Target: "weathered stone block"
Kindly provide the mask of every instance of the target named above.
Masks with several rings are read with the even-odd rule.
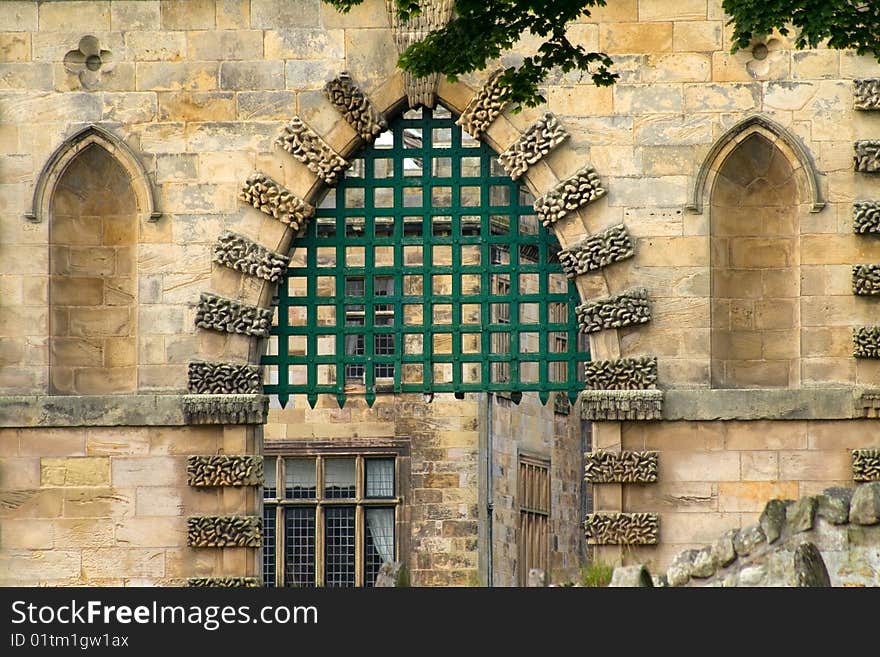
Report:
[[[137,62],[137,89],[143,91],[208,91],[218,89],[219,63],[213,62]]]
[[[566,274],[570,278],[600,269],[616,262],[624,260],[634,255],[634,244],[624,224],[619,224],[589,237],[579,244],[562,250],[559,254],[559,260]]]
[[[268,90],[284,88],[284,80],[283,61],[262,61],[246,62],[224,61],[220,67],[220,88],[226,90]]]
[[[69,457],[65,458],[41,458],[41,487],[71,487],[110,486],[110,459],[106,457]]]
[[[263,32],[259,30],[238,30],[202,31],[192,31],[187,34],[188,58],[192,60],[203,61],[215,60],[225,62],[232,60],[260,60],[263,56]],[[273,56],[267,59],[275,59]]]
[[[737,530],[729,530],[713,542],[712,549],[715,560],[719,567],[725,567],[732,563],[737,558],[734,542]]]
[[[688,582],[691,576],[693,566],[698,550],[685,550],[678,554],[670,565],[666,572],[667,581],[669,586],[674,587],[682,586]]]
[[[614,569],[609,587],[655,587],[650,574],[644,564],[632,566],[621,566]]]
[[[849,518],[851,523],[862,525],[872,525],[880,523],[880,482],[872,482],[860,485],[856,488],[852,498]]]
[[[782,533],[783,528],[785,524],[787,503],[783,500],[777,499],[773,499],[768,501],[759,519],[759,524],[764,533],[768,543],[772,543],[778,539]]]
[[[821,495],[817,496],[818,504],[816,513],[818,517],[826,520],[830,523],[837,525],[848,523],[850,507],[853,491],[848,488],[835,487],[824,490]]]
[[[803,497],[787,507],[786,512],[787,530],[792,533],[798,533],[808,531],[813,528],[814,521],[818,503],[815,497],[810,496],[808,497]]]
[[[760,525],[752,525],[739,530],[736,534],[733,540],[735,549],[738,556],[747,556],[766,542],[766,537]]]
[[[187,544],[191,547],[246,547],[257,548],[262,546],[262,518],[247,516],[199,516],[189,518],[187,522],[188,531]]]

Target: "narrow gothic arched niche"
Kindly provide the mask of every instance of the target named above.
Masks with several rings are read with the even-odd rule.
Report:
[[[101,145],[93,143],[77,153],[64,169],[52,192],[49,215],[50,265],[50,392],[57,394],[107,394],[131,392],[136,389],[136,250],[138,223],[138,201],[126,169]]]
[[[752,132],[738,143],[722,161],[712,187],[711,200],[712,360],[712,386],[722,388],[763,388],[800,386],[799,292],[800,288],[799,223],[799,188],[790,159],[769,137],[759,132]]]

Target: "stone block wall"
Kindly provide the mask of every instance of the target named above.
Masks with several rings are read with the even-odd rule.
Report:
[[[776,498],[793,500],[820,493],[828,487],[853,486],[852,450],[880,443],[880,430],[873,420],[762,421],[628,423],[623,430],[624,449],[650,449],[659,451],[658,483],[640,486],[629,485],[625,488],[624,504],[627,511],[660,513],[661,544],[655,547],[632,548],[632,558],[638,562],[651,563],[652,573],[665,569],[678,552],[712,541],[727,530],[751,525],[757,521],[768,500]]]
[[[876,197],[870,141],[877,139],[877,115],[855,107],[854,80],[880,76],[873,58],[824,48],[795,52],[790,41],[775,34],[759,47],[730,54],[730,30],[719,0],[632,0],[594,9],[592,17],[572,24],[568,35],[576,44],[610,53],[621,77],[614,87],[599,89],[574,74],[553,74],[544,89],[548,105],[514,114],[507,108],[485,130],[484,139],[501,153],[550,110],[569,137],[523,173],[523,181],[538,198],[575,176],[579,193],[575,209],[547,219],[565,249],[622,222],[632,239],[634,255],[574,279],[585,303],[644,289],[651,321],[627,326],[612,323],[590,335],[594,359],[656,356],[660,391],[696,390],[706,394],[688,419],[647,425],[597,421],[592,431],[597,449],[660,449],[660,483],[643,488],[604,483],[594,490],[597,511],[660,513],[660,547],[648,549],[662,562],[667,542],[681,547],[694,541],[698,521],[727,526],[754,512],[738,501],[761,495],[801,493],[819,481],[847,481],[840,464],[846,449],[878,446],[870,421],[834,413],[772,423],[713,414],[713,281],[713,182],[699,171],[722,163],[730,130],[760,113],[762,134],[784,152],[797,178],[798,208],[791,252],[801,272],[796,295],[767,296],[792,302],[787,330],[798,333],[797,353],[790,353],[788,385],[818,391],[811,404],[827,409],[824,399],[880,385],[880,359],[853,357],[853,329],[876,324],[876,299],[852,293],[852,266],[880,263],[880,243],[867,232],[854,233],[853,205]],[[187,2],[101,0],[97,2],[3,2],[0,32],[0,393],[45,395],[50,381],[49,253],[50,221],[26,221],[39,172],[63,142],[90,124],[98,124],[135,152],[154,191],[158,221],[139,212],[136,251],[137,287],[136,390],[183,392],[189,360],[256,362],[263,344],[245,335],[194,328],[199,295],[207,291],[245,304],[271,306],[271,287],[211,260],[219,234],[228,229],[280,254],[289,246],[289,227],[237,199],[242,183],[259,169],[309,203],[318,202],[324,181],[272,143],[295,114],[342,156],[354,150],[360,139],[320,89],[345,69],[382,112],[396,111],[406,94],[384,2],[370,0],[343,16],[318,0],[195,0]],[[429,437],[421,472],[413,450],[413,476],[437,477],[432,464],[443,463],[446,478],[421,480],[427,527],[442,534],[424,539],[424,559],[433,540],[466,556],[440,567],[423,561],[423,582],[463,582],[473,570],[470,537],[442,536],[444,522],[477,522],[467,500],[448,518],[427,518],[429,506],[454,499],[453,473],[469,482],[474,436],[456,436],[464,445],[436,446]],[[486,70],[438,85],[442,101],[460,113],[490,76]],[[94,46],[109,53],[95,72],[75,67],[69,55]],[[810,427],[828,424],[853,441],[845,446],[810,442]],[[794,447],[774,447],[798,422],[806,422],[804,442]],[[273,423],[294,432],[314,432],[311,421],[287,421],[273,411]],[[495,64],[511,64],[529,52],[533,40],[527,39]],[[337,425],[349,435],[374,425],[366,416]],[[675,470],[676,459],[706,466],[689,474]],[[751,449],[732,446],[757,431],[766,429]],[[674,508],[655,491],[678,485]],[[720,434],[721,447],[708,449],[699,441]],[[876,353],[869,330],[860,355]],[[855,172],[853,157],[858,140],[864,166]],[[668,451],[673,481],[664,480]],[[450,422],[473,412],[459,407]],[[320,407],[310,413],[347,413]],[[282,430],[266,427],[269,441]]]
[[[221,488],[192,488],[187,485],[186,456],[254,451],[253,429],[242,428],[162,426],[152,427],[67,427],[0,428],[0,584],[7,586],[186,586],[188,577],[259,576],[256,550],[247,548],[196,548],[187,546],[187,520],[190,516],[256,514],[259,501],[255,487]]]

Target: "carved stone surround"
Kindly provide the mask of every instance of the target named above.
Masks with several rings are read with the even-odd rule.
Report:
[[[193,487],[229,487],[258,486],[263,484],[263,456],[256,456],[208,455],[210,456],[187,456],[187,472],[188,484]]]
[[[549,227],[566,216],[567,214],[604,196],[605,192],[598,175],[592,167],[586,166],[569,178],[561,182],[544,195],[535,201],[534,206],[536,212],[545,227]]]
[[[655,483],[658,478],[658,451],[626,451],[618,452],[596,451],[585,453],[585,480],[590,484],[611,483]]]
[[[360,137],[368,143],[372,143],[379,134],[388,128],[388,123],[384,116],[375,106],[366,94],[356,85],[348,72],[343,71],[335,78],[327,82],[324,88],[324,93],[328,99]]]
[[[865,173],[876,173],[880,172],[880,140],[862,140],[855,142],[854,148],[855,152],[854,159],[855,171]]]
[[[234,333],[259,337],[267,337],[271,326],[273,312],[272,308],[264,308],[250,305],[208,293],[202,293],[196,314],[195,323],[197,327],[221,332]]]
[[[256,172],[249,177],[239,193],[240,200],[251,205],[268,215],[291,227],[294,231],[298,231],[315,214],[315,208],[301,199],[268,176],[260,172]]]
[[[214,247],[213,260],[217,263],[244,274],[275,283],[279,282],[286,272],[289,262],[289,257],[266,248],[246,237],[230,231],[223,231]]]
[[[579,275],[595,271],[614,263],[630,258],[634,256],[634,244],[624,224],[618,224],[592,236],[573,246],[562,250],[559,254],[560,263],[569,278],[574,278]]]
[[[303,163],[316,175],[329,185],[335,185],[338,181],[341,174],[349,167],[349,163],[337,153],[316,133],[298,117],[294,117],[284,128],[281,135],[276,139],[276,143],[284,150]]]
[[[576,313],[581,332],[590,333],[605,329],[616,328],[646,323],[651,320],[651,309],[647,290],[643,288],[638,288],[615,295],[594,300],[577,306]]]
[[[258,394],[262,392],[262,368],[258,365],[229,363],[191,362],[188,366],[188,390],[194,394]]]
[[[856,201],[853,206],[853,224],[854,232],[858,234],[880,233],[880,201]]]
[[[268,412],[268,397],[264,395],[197,394],[182,396],[182,408],[186,424],[265,424]]]
[[[626,421],[659,420],[663,419],[663,390],[583,390],[580,396],[582,404],[582,418],[591,421]]]
[[[587,389],[600,390],[641,390],[655,388],[657,380],[657,357],[638,357],[599,361],[592,361],[585,364],[585,383]]]
[[[258,548],[262,546],[262,518],[251,516],[195,516],[187,519],[187,544],[191,547],[237,547]]]
[[[854,80],[854,106],[855,110],[872,111],[880,110],[880,79],[873,78]]]
[[[456,122],[468,133],[476,139],[480,138],[494,121],[503,111],[507,103],[500,101],[503,89],[498,81],[504,70],[500,69],[493,72],[489,77],[487,81],[472,98]]]
[[[852,465],[854,480],[858,482],[875,481],[880,481],[880,449],[876,448],[874,449],[855,449],[852,453]]]
[[[880,326],[872,326],[868,327],[857,327],[853,329],[854,352],[853,353],[856,358],[869,358],[873,359],[880,358]]]
[[[553,150],[557,146],[565,141],[569,136],[554,115],[548,112],[534,123],[514,142],[498,155],[498,160],[512,180],[518,180],[528,169],[532,165],[539,161]]]
[[[658,543],[659,533],[659,516],[652,513],[594,513],[588,515],[585,523],[585,532],[588,543],[596,545],[652,545]]]

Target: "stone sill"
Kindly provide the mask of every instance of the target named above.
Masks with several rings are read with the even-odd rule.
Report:
[[[206,423],[202,421],[187,421],[183,412],[184,400],[191,399],[193,395],[175,394],[132,394],[128,395],[93,395],[71,396],[38,395],[16,396],[0,396],[0,427],[11,428],[42,427],[110,426],[183,426]],[[254,422],[226,420],[221,413],[209,423],[218,424],[250,424]],[[261,395],[235,397],[258,400],[266,398]],[[217,396],[198,396],[206,401]]]
[[[863,389],[857,388],[803,388],[799,389],[670,389],[664,391],[663,420],[685,420],[700,421],[723,420],[827,420],[865,418],[866,411],[858,401]]]

